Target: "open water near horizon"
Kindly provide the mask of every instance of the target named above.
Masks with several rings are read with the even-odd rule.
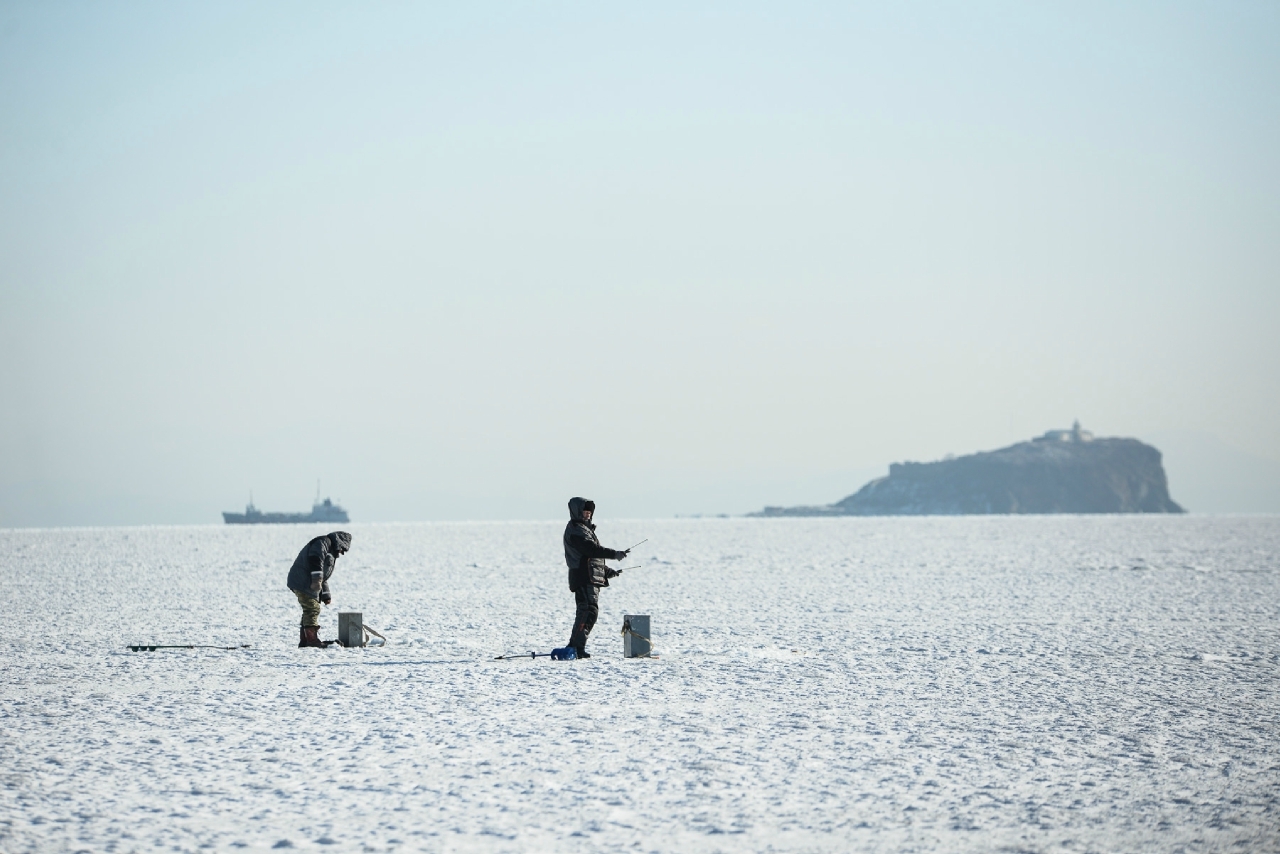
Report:
[[[495,654],[563,645],[573,613],[556,522],[352,524],[353,552],[339,561],[323,636],[334,636],[337,610],[358,610],[391,640],[385,648],[297,650],[298,607],[283,583],[290,562],[318,526],[0,530],[5,652],[0,663],[0,850],[6,852],[267,850],[565,852],[913,851],[1280,851],[1280,517],[1058,516],[820,519],[598,520],[603,543],[621,548],[648,536],[631,569],[604,592],[590,662],[493,661]],[[624,660],[619,630],[624,613],[651,614],[658,659]],[[127,643],[251,644],[250,649],[128,652]]]

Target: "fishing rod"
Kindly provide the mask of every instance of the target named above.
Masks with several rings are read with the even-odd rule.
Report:
[[[538,653],[530,651],[525,653],[509,653],[497,656],[493,660],[510,660],[527,658],[550,657],[553,653]]]
[[[631,569],[642,568],[642,565],[637,565],[635,566],[619,568],[615,570],[606,570],[606,577],[616,577],[621,575],[626,570]],[[612,572],[612,575],[608,574]]]
[[[648,541],[648,538],[646,538],[629,548],[625,551],[630,551],[636,548],[640,545]]]
[[[215,644],[132,644],[128,646],[133,652],[140,653],[144,652],[153,653],[158,649],[251,649],[250,645],[246,644],[239,644],[234,647],[221,647]]]

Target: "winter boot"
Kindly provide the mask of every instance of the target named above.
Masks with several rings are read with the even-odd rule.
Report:
[[[585,646],[581,647],[576,647],[576,659],[587,659],[591,658],[591,655],[585,651]]]
[[[325,645],[318,639],[319,627],[315,627],[301,626],[300,635],[299,647],[321,647]]]

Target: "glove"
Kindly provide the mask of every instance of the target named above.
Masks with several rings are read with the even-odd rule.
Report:
[[[331,604],[332,598],[329,592],[326,591],[319,594],[319,600],[322,604],[327,605]]]
[[[618,577],[621,573],[621,570],[606,569],[605,574],[606,579],[610,579]]]
[[[627,557],[629,550],[615,550],[615,560],[621,560]]]

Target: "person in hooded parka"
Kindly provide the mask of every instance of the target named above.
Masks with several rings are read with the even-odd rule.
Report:
[[[592,523],[595,507],[594,501],[575,496],[568,503],[571,518],[564,532],[563,540],[570,590],[575,593],[576,613],[569,645],[575,648],[577,659],[591,658],[585,651],[587,639],[597,620],[599,612],[599,588],[609,586],[609,580],[619,575],[621,571],[608,568],[604,560],[620,560],[627,556],[629,550],[615,550],[601,546],[595,532],[596,525]]]
[[[294,593],[302,608],[299,647],[319,647],[328,645],[319,640],[319,621],[321,604],[330,604],[332,600],[328,582],[335,569],[337,558],[349,551],[352,539],[351,534],[340,530],[313,539],[302,548],[289,571],[287,585]]]

